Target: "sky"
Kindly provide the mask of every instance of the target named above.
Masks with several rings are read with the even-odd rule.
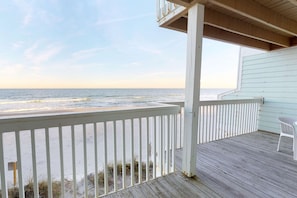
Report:
[[[159,27],[156,18],[156,4],[154,0],[146,1],[124,0],[111,1],[103,0],[86,0],[82,1],[74,0],[10,0],[0,0],[0,88],[185,88],[186,62],[186,52],[187,34]],[[207,39],[203,39],[201,88],[235,88],[237,84],[237,72],[239,52],[239,46]]]

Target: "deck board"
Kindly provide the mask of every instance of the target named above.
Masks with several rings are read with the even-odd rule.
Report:
[[[224,197],[229,198],[236,197],[276,197],[281,197],[292,198],[297,196],[297,162],[292,159],[292,139],[284,138],[281,145],[281,152],[276,152],[278,135],[265,132],[256,132],[253,133],[222,140],[200,145],[197,145],[197,176],[193,178],[186,178],[179,170],[175,173],[126,189],[110,195],[110,197]],[[176,167],[180,170],[181,166],[182,150],[176,151]]]

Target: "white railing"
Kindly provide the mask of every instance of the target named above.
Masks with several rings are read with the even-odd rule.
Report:
[[[174,13],[175,11],[179,12],[179,10],[184,10],[185,8],[177,4],[169,2],[166,0],[157,0],[156,2],[156,6],[157,18],[159,22],[162,18],[163,18],[167,16],[171,13]]]
[[[200,144],[231,137],[252,132],[258,131],[258,118],[260,106],[263,102],[262,98],[258,99],[252,99],[230,100],[200,101],[199,113],[198,120],[198,130],[197,143]],[[181,109],[181,114],[177,117],[179,118],[177,130],[177,148],[183,147],[183,132],[184,116],[183,112],[184,108],[184,102],[173,102],[168,104],[180,105]]]
[[[63,114],[55,115],[40,115],[15,118],[0,118],[0,159],[1,193],[2,197],[9,197],[13,192],[22,197],[29,196],[40,197],[44,196],[53,197],[97,197],[143,182],[174,171],[174,159],[176,144],[178,121],[180,106],[165,106],[96,112]],[[17,183],[14,189],[12,182],[12,172],[8,172],[8,162],[17,162]],[[46,192],[41,192],[41,184],[46,185]]]

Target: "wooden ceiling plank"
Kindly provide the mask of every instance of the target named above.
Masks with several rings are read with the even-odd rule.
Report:
[[[270,44],[263,41],[255,40],[257,39],[248,38],[244,36],[237,34],[233,33],[223,30],[207,25],[205,25],[204,28],[204,37],[231,43],[238,44],[250,47],[266,50],[268,51],[271,50],[270,45]]]
[[[243,21],[224,14],[218,12],[214,10],[209,9],[205,9],[205,17],[204,19],[206,24],[223,29],[227,31],[229,31],[245,36],[260,40],[282,46],[283,47],[289,47],[290,45],[290,40],[289,38],[270,31],[266,30],[262,28]]]
[[[234,0],[209,0],[209,2],[213,4],[246,17],[253,20],[261,23],[265,25],[283,32],[289,34],[293,36],[297,36],[297,22],[284,16],[277,13],[252,0],[240,0],[242,1]]]

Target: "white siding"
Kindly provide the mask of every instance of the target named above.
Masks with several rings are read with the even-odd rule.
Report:
[[[277,119],[280,116],[284,116],[297,117],[297,47],[294,47],[275,51],[246,57],[243,58],[241,75],[240,82],[240,88],[237,92],[223,96],[223,99],[245,98],[258,97],[264,97],[265,104],[261,108],[259,119],[259,130],[269,131],[279,133],[279,127]]]

